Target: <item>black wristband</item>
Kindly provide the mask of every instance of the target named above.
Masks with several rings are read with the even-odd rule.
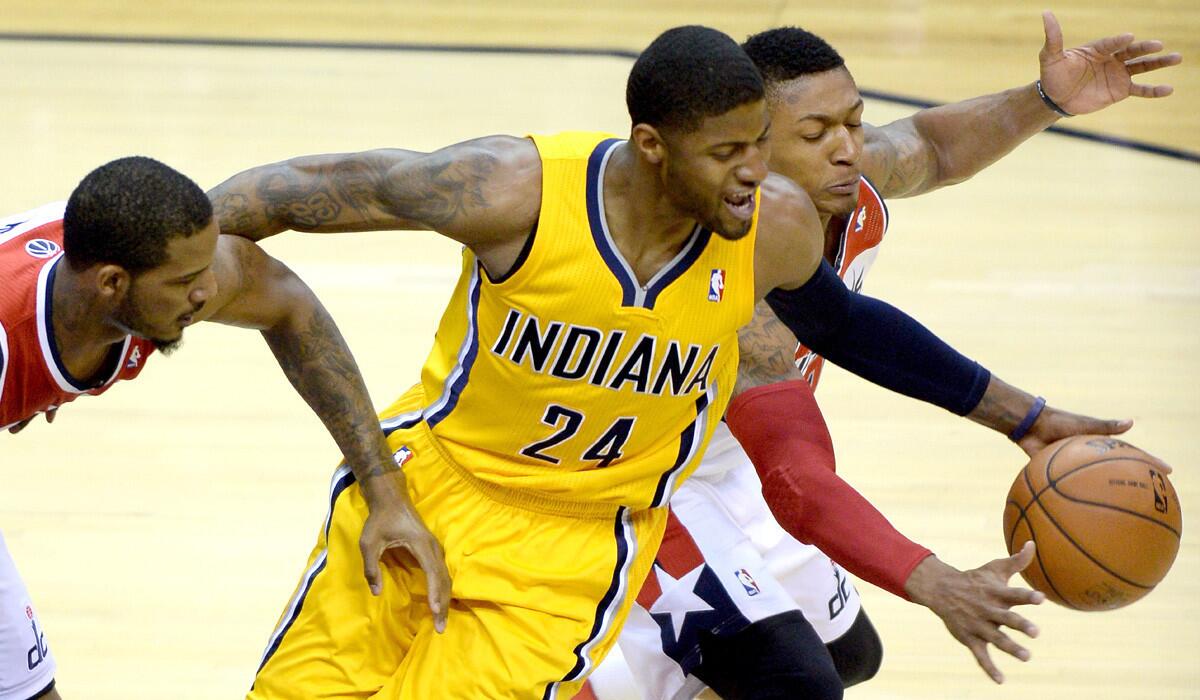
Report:
[[[1044,92],[1040,79],[1035,82],[1036,89],[1039,96],[1046,106],[1061,117],[1068,118],[1074,115],[1066,111],[1051,99],[1051,98]]]
[[[1021,422],[1008,436],[1011,441],[1016,442],[1023,438],[1032,427],[1042,412],[1046,404],[1046,400],[1039,395]]]

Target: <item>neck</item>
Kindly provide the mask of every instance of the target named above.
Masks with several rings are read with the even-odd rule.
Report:
[[[825,242],[823,256],[828,262],[833,263],[835,258],[842,234],[847,222],[847,218],[851,214],[838,214],[828,213],[821,211],[820,215]]]
[[[99,308],[94,292],[84,282],[82,275],[74,271],[65,259],[58,263],[51,292],[52,302],[50,328],[63,363],[73,376],[81,380],[89,378],[103,363],[113,344],[122,341],[126,334],[109,322],[107,313]]]
[[[616,149],[610,158],[603,176],[605,213],[610,234],[622,254],[633,268],[639,279],[644,281],[675,256],[689,239],[697,223],[694,217],[679,210],[668,198],[656,171],[638,158],[631,144],[627,142]]]

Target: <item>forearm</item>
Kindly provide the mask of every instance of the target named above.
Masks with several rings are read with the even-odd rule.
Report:
[[[852,573],[899,596],[906,597],[905,585],[913,569],[929,554],[929,550],[905,538],[864,497],[836,475],[832,440],[808,385],[801,380],[747,390],[731,403],[725,419],[752,461],[761,478],[764,497],[779,524],[797,540],[813,544]]]
[[[391,480],[371,480],[377,476],[398,470],[383,435],[366,387],[353,357],[332,318],[312,293],[306,289],[308,298],[298,299],[293,314],[262,333],[291,384],[322,421],[364,489],[369,489],[373,483],[390,484]]]
[[[936,156],[936,175],[929,189],[955,184],[966,180],[1006,155],[1023,142],[1050,126],[1059,118],[1040,99],[1033,84],[921,111],[910,117],[911,129],[930,144]]]
[[[992,375],[987,388],[978,404],[966,417],[972,421],[1008,436],[1021,422],[1035,402],[1034,396],[1003,381]]]
[[[766,297],[769,305],[802,343],[828,360],[882,387],[944,408],[959,415],[966,415],[976,408],[991,378],[987,370],[959,353],[911,317],[881,301],[850,292],[826,262],[812,278],[796,290],[776,290]]]
[[[208,194],[222,232],[241,236],[256,241],[289,229],[313,232],[330,232],[419,227],[389,211],[383,197],[390,168],[423,154],[397,149],[388,149],[355,154],[339,154],[304,156],[243,171],[210,190]]]

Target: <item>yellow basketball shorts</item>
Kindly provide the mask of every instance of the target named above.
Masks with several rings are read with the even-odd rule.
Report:
[[[306,569],[271,638],[248,698],[252,700],[295,700],[315,698],[366,698],[418,700],[570,699],[615,642],[619,630],[652,563],[665,525],[666,509],[634,511],[614,507],[608,515],[568,516],[504,491],[488,488],[443,457],[419,414],[423,398],[418,386],[381,415],[391,448],[403,459],[410,496],[427,524],[443,546],[454,585],[445,633],[437,634],[427,605],[425,576],[407,552],[385,557],[383,595],[372,596],[362,575],[363,565],[357,541],[368,510],[352,474],[344,465],[335,472],[330,496],[331,508]]]

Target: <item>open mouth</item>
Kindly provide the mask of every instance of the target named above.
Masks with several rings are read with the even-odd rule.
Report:
[[[755,196],[753,191],[734,195],[729,195],[723,198],[724,204],[735,217],[741,220],[750,220],[753,216],[755,204]]]

